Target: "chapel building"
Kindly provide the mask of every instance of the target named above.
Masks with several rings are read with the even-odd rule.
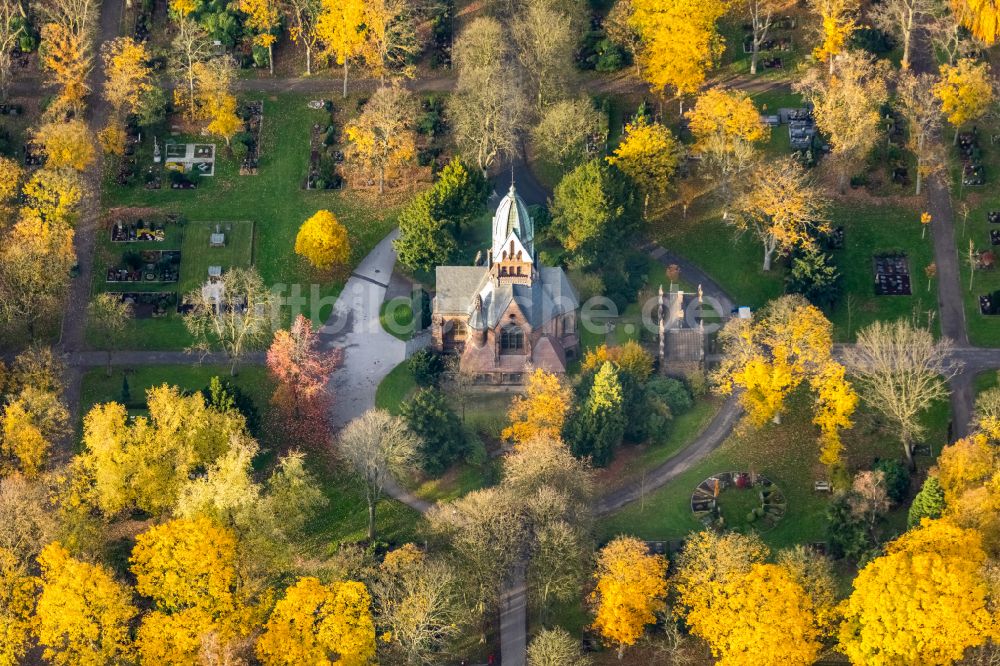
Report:
[[[482,384],[521,384],[528,369],[538,368],[555,373],[565,373],[567,361],[577,355],[579,347],[577,328],[578,297],[562,268],[541,266],[535,249],[533,223],[526,206],[512,185],[507,195],[502,198],[492,221],[492,245],[486,257],[475,266],[441,266],[436,268],[436,294],[433,302],[432,331],[434,347],[440,352],[460,354],[460,367]]]

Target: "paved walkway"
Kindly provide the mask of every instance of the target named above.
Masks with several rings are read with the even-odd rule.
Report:
[[[333,375],[330,386],[334,396],[334,426],[338,428],[375,406],[375,392],[382,379],[407,356],[407,344],[383,330],[379,319],[380,311],[396,260],[392,242],[398,235],[397,229],[387,236],[363,259],[349,279],[335,304],[330,318],[320,331],[324,343],[330,348],[344,349],[344,364]]]

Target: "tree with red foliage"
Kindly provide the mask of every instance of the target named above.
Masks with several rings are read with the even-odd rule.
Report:
[[[331,427],[330,420],[330,410],[333,398],[327,389],[329,378],[342,362],[344,352],[340,349],[327,350],[323,348],[322,342],[308,319],[299,314],[289,330],[278,330],[267,353],[266,363],[271,376],[279,383],[272,397],[284,434],[298,442],[316,446],[324,446],[329,443]]]

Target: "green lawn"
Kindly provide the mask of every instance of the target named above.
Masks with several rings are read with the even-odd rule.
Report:
[[[164,384],[176,386],[185,391],[197,391],[207,387],[211,378],[217,376],[234,384],[252,400],[259,414],[264,415],[268,408],[273,386],[265,368],[261,366],[242,367],[236,377],[231,377],[228,366],[200,365],[193,362],[189,365],[150,365],[124,369],[116,367],[109,378],[104,368],[94,368],[84,373],[81,391],[81,415],[85,415],[96,404],[110,402],[122,403],[123,376],[127,377],[131,399],[126,406],[134,413],[144,412],[146,390]]]
[[[408,362],[404,361],[395,367],[380,383],[376,390],[375,403],[378,408],[385,409],[394,414],[399,414],[401,405],[417,387],[415,379],[409,368]]]
[[[190,220],[211,223],[245,219],[255,224],[254,263],[267,284],[286,295],[296,288],[306,300],[304,313],[318,321],[327,317],[344,278],[316,275],[294,252],[295,235],[301,223],[319,209],[330,209],[348,229],[352,247],[352,262],[358,262],[395,224],[395,218],[406,195],[379,195],[349,191],[308,191],[301,189],[308,170],[310,129],[314,123],[329,123],[329,114],[305,106],[311,97],[290,94],[265,98],[259,175],[240,177],[235,160],[229,157],[222,142],[217,141],[216,176],[198,178],[197,190],[173,190],[167,186],[159,190],[146,190],[141,184],[123,187],[106,180],[102,201],[104,208],[123,206],[154,207],[179,213]],[[135,321],[122,337],[125,348],[181,348],[189,342],[180,323],[157,320]],[[150,163],[151,137],[136,152],[141,173]],[[352,97],[343,102],[337,96],[336,107],[354,112],[357,99]],[[161,144],[167,133],[163,129],[157,134]],[[98,263],[97,270],[103,272],[104,266]]]
[[[317,545],[323,546],[330,552],[334,552],[339,542],[361,542],[367,539],[368,508],[364,493],[355,476],[337,467],[330,468],[312,456],[311,468],[320,481],[329,503],[307,526],[307,532]],[[376,513],[377,539],[398,545],[417,540],[420,534],[421,517],[418,512],[395,500],[384,498],[377,504]]]
[[[843,279],[842,297],[828,314],[835,326],[835,337],[842,341],[852,340],[859,328],[875,320],[889,320],[921,313],[920,322],[926,324],[927,310],[936,309],[936,291],[928,291],[923,269],[934,260],[930,236],[922,238],[917,214],[894,206],[862,206],[841,203],[832,210],[831,221],[833,226],[845,226],[845,247],[833,253]],[[670,209],[653,223],[652,234],[659,243],[696,263],[719,283],[735,300],[737,304],[758,308],[784,293],[785,262],[777,260],[769,272],[762,271],[763,247],[748,233],[738,234],[721,220],[720,211],[712,201],[700,200],[689,210],[686,220],[677,208]],[[874,292],[873,256],[877,253],[898,250],[908,255],[913,294],[909,296],[876,296]]]
[[[412,307],[409,303],[393,302],[390,310],[390,301],[384,301],[380,308],[380,324],[384,330],[400,340],[407,341],[412,337],[414,324]]]
[[[659,540],[680,539],[690,532],[702,529],[690,510],[690,496],[697,483],[720,471],[753,470],[766,476],[781,489],[787,500],[787,512],[784,519],[761,537],[774,548],[825,540],[825,520],[823,516],[830,495],[813,491],[814,480],[826,479],[825,469],[818,463],[817,431],[812,424],[807,396],[800,394],[794,397],[781,425],[769,424],[758,430],[744,423],[714,452],[681,474],[664,487],[600,521],[597,530],[599,540],[603,541],[621,533]],[[844,434],[849,467],[853,470],[869,468],[875,458],[901,458],[899,446],[889,427],[879,427],[878,422],[866,409],[856,417],[856,427]],[[949,415],[947,403],[939,403],[925,417],[929,442],[944,441]],[[905,506],[892,512],[886,524],[891,527],[899,523],[892,515],[905,512]],[[928,458],[918,458],[918,466],[924,471],[932,462]],[[936,453],[941,447],[935,446],[931,448]]]
[[[181,247],[182,255],[179,290],[180,294],[185,294],[200,287],[206,281],[209,266],[220,266],[225,270],[230,267],[243,267],[252,265],[253,253],[254,223],[249,221],[201,222],[191,221],[185,224],[183,242]],[[210,247],[209,238],[218,229],[225,234],[225,247]]]
[[[986,371],[978,374],[975,379],[975,392],[977,395],[990,389],[1000,386],[1000,371]]]
[[[964,299],[968,332],[971,344],[983,346],[1000,346],[1000,316],[987,316],[982,314],[979,308],[979,296],[1000,291],[1000,269],[970,271],[969,256],[969,242],[973,243],[975,251],[991,250],[996,254],[1000,247],[990,245],[990,230],[1000,229],[1000,225],[989,223],[987,215],[992,211],[1000,210],[1000,195],[992,194],[993,188],[966,197],[966,201],[955,203],[955,232],[961,277],[961,286]],[[987,183],[996,183],[1000,175],[1000,164],[995,168],[987,168]],[[1000,144],[994,147],[987,144],[986,150],[1000,154]],[[963,206],[968,206],[969,214],[965,218]]]

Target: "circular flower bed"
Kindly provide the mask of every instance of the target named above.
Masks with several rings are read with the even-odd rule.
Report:
[[[704,480],[695,489],[690,498],[691,510],[704,526],[719,530],[727,529],[744,532],[752,530],[763,531],[769,530],[784,517],[786,502],[782,492],[763,475],[739,471],[716,474]]]

